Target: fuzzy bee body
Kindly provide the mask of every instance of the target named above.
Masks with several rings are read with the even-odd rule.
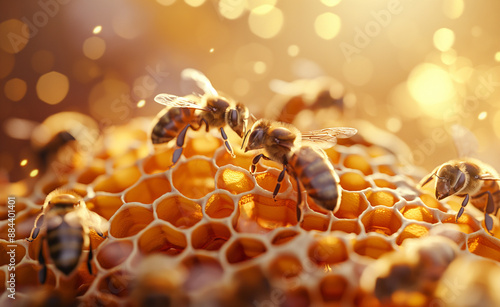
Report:
[[[41,234],[42,244],[39,251],[39,261],[42,266],[39,277],[42,284],[46,278],[46,265],[43,250],[43,241],[46,241],[50,257],[56,268],[67,276],[74,272],[80,263],[83,256],[83,249],[88,246],[89,250],[87,266],[89,271],[92,275],[92,270],[90,262],[92,259],[92,249],[89,236],[90,228],[94,229],[100,237],[104,237],[103,232],[107,231],[108,223],[106,220],[95,213],[88,210],[84,201],[79,195],[71,191],[67,191],[55,190],[48,195],[44,204],[42,213],[37,218],[33,229],[30,236],[27,241],[31,242]]]
[[[194,123],[197,117],[194,109],[178,108],[169,108],[171,109],[166,109],[159,113],[156,120],[151,135],[151,139],[153,144],[162,144],[167,143],[176,138],[179,133],[186,125],[190,123]]]

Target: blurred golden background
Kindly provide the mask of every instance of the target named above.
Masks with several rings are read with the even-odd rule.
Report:
[[[164,92],[179,95],[189,94],[194,88],[180,78],[180,71],[191,66],[205,73],[217,89],[246,104],[255,115],[260,116],[275,95],[277,80],[290,81],[328,76],[338,79],[357,98],[345,106],[349,110],[341,125],[355,119],[363,119],[398,136],[407,143],[411,152],[400,162],[430,170],[441,163],[458,156],[448,132],[453,124],[465,126],[477,137],[479,145],[470,145],[482,160],[500,169],[496,153],[500,148],[497,139],[500,135],[500,43],[500,21],[494,13],[500,11],[500,2],[494,0],[466,3],[462,0],[420,1],[377,0],[369,1],[324,0],[308,1],[244,0],[159,0],[155,1],[123,0],[40,0],[25,2],[3,1],[0,5],[0,119],[0,181],[15,181],[37,175],[31,162],[33,151],[30,139],[35,127],[50,115],[63,111],[81,112],[94,118],[101,129],[141,116],[153,116],[163,108],[152,100],[155,95]]]

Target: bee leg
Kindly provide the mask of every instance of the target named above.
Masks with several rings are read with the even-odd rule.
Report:
[[[42,211],[37,217],[35,221],[34,226],[30,234],[30,237],[25,239],[29,242],[31,242],[35,239],[36,239],[39,234],[40,230],[40,228],[39,224],[41,225],[43,222],[43,218],[44,214]]]
[[[425,181],[419,185],[422,187],[426,185],[426,184],[430,182],[435,174],[436,173],[433,173],[429,174],[426,178],[425,176]]]
[[[46,280],[47,275],[47,271],[46,262],[43,253],[43,244],[44,238],[42,238],[42,239],[39,252],[38,260],[42,268],[39,272],[39,280],[41,284],[44,284]]]
[[[87,262],[87,268],[90,275],[93,275],[93,272],[91,263],[93,256],[92,248],[90,240],[90,236],[89,238],[89,250]]]
[[[270,160],[270,158],[269,158],[263,154],[259,154],[253,158],[252,163],[250,170],[252,174],[255,173],[256,169],[256,166],[260,160],[262,158],[266,160]]]
[[[302,202],[302,194],[300,190],[300,184],[297,175],[294,176],[297,186],[297,205],[296,209],[297,217],[297,222],[300,222],[301,218],[301,211],[300,206]]]
[[[278,177],[276,186],[273,192],[273,200],[276,201],[276,199],[275,199],[278,193],[281,186],[281,182],[283,181],[286,170],[287,170],[286,165],[285,166],[284,164],[283,169],[280,173]]]
[[[220,128],[221,135],[224,141],[224,142],[226,149],[230,155],[234,158],[235,158],[235,153],[234,155],[233,150],[229,142],[228,143],[228,138],[223,128]]]
[[[489,191],[485,191],[487,192],[484,192],[474,196],[473,198],[479,198],[486,194],[487,194],[487,202],[484,208],[484,220],[487,231],[491,234],[491,230],[493,229],[493,221],[489,214],[490,214],[494,213],[495,209],[495,202],[494,204],[492,193]],[[498,211],[498,207],[497,210],[495,211]]]
[[[465,206],[468,204],[469,198],[469,194],[466,194],[466,195],[461,205],[461,209],[460,207],[459,211],[456,216],[456,222],[457,222],[459,218],[460,218],[464,211]]]
[[[187,131],[191,126],[190,124],[187,124],[182,130],[177,137],[176,144],[177,148],[178,147],[174,152],[172,159],[172,165],[169,167],[173,167],[177,162],[180,158],[182,154],[185,140],[186,133]]]

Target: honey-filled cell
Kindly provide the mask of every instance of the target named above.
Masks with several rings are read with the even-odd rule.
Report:
[[[258,185],[265,190],[273,193],[277,185],[277,180],[279,175],[279,171],[271,169],[271,170],[258,174],[255,175],[255,179]],[[281,182],[280,190],[279,188],[278,195],[284,192],[288,189],[289,184],[286,179]]]
[[[433,211],[428,209],[423,206],[413,205],[408,205],[404,207],[400,210],[400,211],[405,218],[429,223],[433,224],[438,222],[438,220],[435,215]]]
[[[351,192],[347,191],[343,191],[340,206],[338,210],[334,215],[339,218],[349,219],[353,219],[358,217],[366,210],[368,205],[366,200],[361,193]]]
[[[146,230],[139,238],[138,243],[139,250],[142,254],[146,255],[154,253],[161,253],[170,256],[175,256],[182,252],[187,246],[187,242],[185,234],[166,225],[157,225]]]
[[[469,234],[477,231],[482,228],[478,221],[471,216],[467,212],[463,213],[461,217],[457,220],[455,215],[450,215],[442,220],[442,223],[452,223],[458,225],[461,231],[467,234]]]
[[[303,218],[301,222],[301,228],[307,231],[314,230],[322,231],[326,231],[328,228],[330,222],[330,218],[329,218],[315,214],[304,214]]]
[[[149,156],[144,159],[142,165],[143,169],[146,174],[154,174],[164,172],[172,167],[172,160],[174,149],[172,148],[167,149],[163,148],[165,149],[157,150],[154,154]]]
[[[145,204],[150,204],[158,198],[171,191],[170,181],[163,176],[157,176],[144,179],[129,190],[125,193],[124,198],[125,202],[139,202]]]
[[[361,232],[361,227],[358,221],[359,220],[339,220],[335,221],[335,219],[332,223],[331,227],[331,231],[341,231],[347,233],[351,233],[360,234]]]
[[[223,144],[221,139],[205,133],[203,137],[189,138],[186,143],[185,147],[183,151],[183,155],[187,158],[189,158],[196,155],[200,155],[208,157],[213,157],[216,150]]]
[[[194,249],[213,250],[218,250],[228,241],[231,236],[231,233],[228,227],[223,224],[219,223],[208,223],[197,227],[193,230],[191,239],[192,245]]]
[[[260,241],[256,239],[252,238],[240,237],[232,243],[226,251],[226,257],[229,263],[232,264],[244,262],[258,257],[267,251],[265,245]]]
[[[141,172],[134,166],[127,168],[123,169],[115,170],[112,175],[104,177],[100,177],[96,180],[96,184],[93,191],[102,191],[112,193],[116,193],[121,192],[127,188],[133,185],[141,176]]]
[[[385,207],[379,207],[369,212],[362,217],[361,221],[364,226],[366,232],[374,232],[383,234],[389,236],[393,234],[399,230],[402,225],[401,218],[393,211]]]
[[[216,219],[220,219],[228,217],[234,212],[235,206],[233,199],[229,196],[225,194],[221,193],[216,193],[212,195],[207,201],[205,207],[205,213],[210,217]]]
[[[110,221],[110,228],[109,233],[115,237],[118,238],[130,237],[138,233],[147,226],[154,220],[153,211],[140,206],[130,206],[129,208],[123,209],[116,214]]]
[[[215,179],[216,170],[212,163],[206,160],[199,158],[193,158],[183,163],[179,162],[172,174],[173,182],[173,186],[183,195],[188,198],[198,199],[213,191],[215,187]]]
[[[338,238],[332,235],[329,235],[324,237],[320,237],[314,242],[313,242],[309,248],[308,253],[309,258],[316,264],[320,266],[333,265],[342,262],[346,261],[349,257],[348,253],[347,248],[344,242]]]
[[[356,169],[360,171],[365,175],[369,175],[373,174],[373,172],[370,164],[365,157],[356,154],[352,154],[347,156],[344,160],[344,167],[352,169]]]
[[[113,271],[101,277],[97,286],[98,290],[102,293],[107,294],[121,298],[130,297],[130,288],[131,282],[134,278],[130,274],[124,271]]]
[[[302,266],[301,261],[294,256],[285,254],[283,255],[279,255],[274,258],[270,263],[268,269],[271,276],[278,279],[283,279],[297,277],[303,270]]]
[[[280,245],[285,244],[290,241],[294,239],[299,233],[297,231],[293,230],[282,230],[274,236],[271,242],[274,245]]]
[[[403,241],[409,238],[419,238],[427,235],[429,231],[429,228],[425,226],[417,224],[408,224],[399,235],[396,240],[396,244],[400,245],[404,242]]]
[[[246,171],[242,170],[237,170],[229,168],[225,168],[218,171],[217,182],[217,189],[222,189],[227,191],[232,194],[238,194],[249,191],[253,189],[255,185],[252,179],[250,174]]]
[[[203,215],[201,206],[197,203],[191,200],[185,198],[181,196],[171,196],[163,199],[158,203],[156,212],[159,218],[166,221],[170,223],[177,228],[182,228],[180,229],[188,228],[192,226],[201,221]]]
[[[349,284],[345,277],[338,275],[328,275],[323,277],[319,285],[319,288],[323,301],[329,303],[336,302],[340,302],[342,298],[345,294]]]
[[[340,177],[340,184],[342,188],[348,191],[358,191],[366,189],[370,187],[369,181],[368,183],[363,176],[357,173],[353,172],[348,172],[343,174]]]
[[[104,269],[109,269],[120,265],[128,258],[132,252],[134,248],[132,241],[121,240],[117,241],[108,242],[102,246],[96,256],[96,259]]]
[[[96,213],[109,220],[117,211],[123,204],[120,196],[114,196],[102,194],[98,194],[93,198],[86,202],[88,209]]]
[[[13,248],[11,243],[7,242],[0,241],[0,266],[9,265],[17,265],[23,259],[26,254],[26,250],[25,249],[22,245],[18,245],[16,244],[14,248]],[[11,253],[12,250],[14,250],[14,253]],[[14,262],[10,262],[12,261],[13,258]]]
[[[296,202],[291,200],[284,200],[278,199],[276,201],[269,197],[263,196],[259,194],[249,194],[241,197],[238,203],[239,211],[237,231],[244,232],[244,227],[239,227],[249,220],[256,221],[261,228],[270,230],[280,227],[285,227],[293,225],[297,223]]]
[[[386,253],[393,251],[394,249],[391,243],[387,240],[383,238],[376,236],[369,236],[360,240],[356,240],[353,246],[353,249],[357,254],[369,257],[375,259],[377,259]]]
[[[368,202],[373,206],[381,206],[392,207],[398,200],[398,198],[391,193],[387,191],[367,191],[366,194]]]
[[[252,161],[250,157],[246,155],[236,154],[236,157],[233,158],[223,147],[223,150],[221,150],[216,154],[215,158],[215,162],[217,166],[222,167],[226,165],[231,165],[240,167],[246,170],[249,170],[251,165],[252,165]]]
[[[473,235],[469,237],[467,243],[468,249],[471,253],[487,258],[492,259],[496,261],[500,261],[500,245],[498,240],[485,233],[481,234]]]

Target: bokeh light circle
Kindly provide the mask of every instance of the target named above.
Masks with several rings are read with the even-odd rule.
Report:
[[[48,104],[54,105],[59,103],[65,98],[68,93],[69,89],[69,81],[67,76],[55,71],[51,71],[41,76],[38,80],[36,87],[36,91],[39,98],[41,100]]]

